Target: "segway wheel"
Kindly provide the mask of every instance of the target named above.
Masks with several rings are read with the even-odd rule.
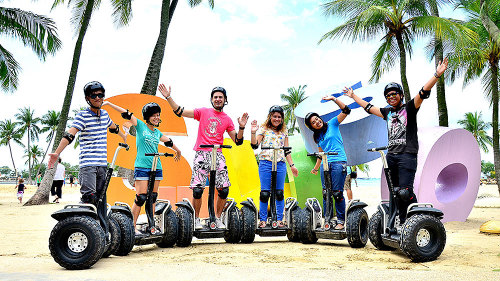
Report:
[[[164,222],[164,233],[163,238],[161,242],[157,243],[158,246],[164,248],[169,247],[173,247],[175,244],[177,240],[178,236],[178,220],[177,216],[172,209],[165,215]]]
[[[288,224],[289,229],[287,233],[287,237],[290,242],[300,242],[300,224],[302,212],[301,208],[297,206],[297,207],[292,210],[291,213],[291,222],[289,222],[289,226]]]
[[[441,221],[437,218],[431,215],[425,214],[415,214],[406,220],[403,226],[400,245],[402,251],[414,262],[425,262],[437,259],[441,254],[444,249],[446,242],[446,231]]]
[[[180,247],[186,247],[190,245],[192,241],[193,235],[193,227],[194,229],[193,219],[194,219],[192,214],[187,208],[182,206],[178,206],[176,212],[178,219],[178,233],[177,238],[176,245]]]
[[[369,221],[369,223],[368,227],[369,231],[368,233],[370,242],[379,250],[393,250],[395,249],[391,247],[384,244],[381,235],[383,231],[383,216],[379,209],[375,214],[373,214]]]
[[[114,218],[110,216],[108,220],[108,225],[110,233],[111,239],[111,240],[108,246],[105,250],[102,257],[105,258],[109,257],[111,254],[115,253],[118,248],[120,244],[121,236],[121,232],[120,227],[118,221]]]
[[[121,234],[120,238],[120,242],[118,247],[114,253],[114,255],[120,256],[124,256],[128,255],[131,251],[134,245],[135,241],[135,232],[132,218],[123,213],[119,212],[111,213],[111,218],[117,221],[120,229]]]
[[[239,215],[239,210],[236,206],[229,211],[228,224],[226,227],[227,229],[224,233],[224,238],[227,243],[238,243],[241,239],[241,231],[240,231],[242,227],[241,224],[242,224],[241,219]]]
[[[67,269],[75,270],[91,268],[102,256],[105,246],[105,234],[98,221],[90,217],[84,216],[72,216],[58,222],[53,229],[49,238],[49,247],[51,255],[58,264]]]
[[[302,218],[300,224],[300,238],[303,244],[312,244],[317,242],[318,238],[317,239],[315,232],[313,231],[312,220],[313,213],[307,208],[305,208],[302,212]]]
[[[361,248],[365,246],[368,240],[368,215],[365,209],[361,208],[356,208],[348,213],[346,228],[346,231],[349,245],[353,248]]]
[[[242,226],[241,231],[241,242],[244,243],[251,243],[253,242],[255,238],[256,226],[256,216],[255,211],[251,208],[247,206],[243,205],[241,209]]]

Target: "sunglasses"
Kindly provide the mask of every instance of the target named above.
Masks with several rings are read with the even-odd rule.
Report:
[[[397,95],[399,95],[399,93],[397,92],[391,92],[385,95],[386,100],[387,99],[393,97]]]
[[[105,97],[105,94],[101,93],[99,94],[91,94],[89,95],[91,99],[101,98],[101,99]]]

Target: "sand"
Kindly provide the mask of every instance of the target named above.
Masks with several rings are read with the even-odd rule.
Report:
[[[206,279],[229,280],[292,280],[410,280],[500,280],[500,235],[489,235],[478,232],[480,225],[489,220],[500,220],[500,198],[494,185],[481,186],[476,204],[466,222],[446,222],[447,243],[442,255],[435,261],[424,263],[413,263],[399,251],[377,251],[370,242],[363,249],[351,249],[346,240],[320,240],[315,244],[309,245],[288,242],[287,237],[257,238],[253,244],[226,244],[223,239],[194,239],[192,245],[186,248],[177,247],[162,249],[152,245],[135,247],[128,256],[103,258],[89,270],[69,271],[59,266],[51,257],[48,247],[49,234],[56,222],[49,215],[69,203],[78,202],[78,188],[66,186],[63,190],[63,197],[60,204],[24,207],[16,201],[16,191],[13,185],[0,185],[0,214],[2,223],[0,229],[0,280],[131,280],[136,279],[181,280]],[[374,212],[380,198],[377,187],[361,190],[352,187],[356,198],[362,198],[370,205],[367,209],[369,216]],[[28,187],[25,196],[26,201],[34,192],[36,187]]]

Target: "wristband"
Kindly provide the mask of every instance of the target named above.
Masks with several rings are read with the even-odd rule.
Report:
[[[318,172],[318,170],[313,168],[312,170],[316,172]]]
[[[244,128],[246,127],[241,127],[240,125],[239,129],[242,130],[246,129]]]
[[[166,99],[170,99],[171,98],[170,94],[169,96],[165,97]]]
[[[290,167],[294,167],[295,165],[293,162],[290,166]]]
[[[438,76],[436,71],[434,74],[435,79],[436,77],[438,79],[442,76]]]

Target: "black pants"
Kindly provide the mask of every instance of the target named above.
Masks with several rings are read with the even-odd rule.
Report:
[[[63,180],[53,180],[53,182],[51,188],[51,194],[52,196],[56,196],[56,194],[58,198],[62,198],[62,192]]]
[[[407,210],[408,206],[412,203],[416,203],[417,201],[416,195],[414,193],[413,188],[416,170],[417,168],[417,154],[405,153],[396,154],[388,153],[387,156],[387,162],[391,175],[391,179],[394,186],[395,187],[407,188],[410,194],[410,200],[402,200],[396,196],[396,204],[399,212],[399,216],[401,224],[405,222]]]

